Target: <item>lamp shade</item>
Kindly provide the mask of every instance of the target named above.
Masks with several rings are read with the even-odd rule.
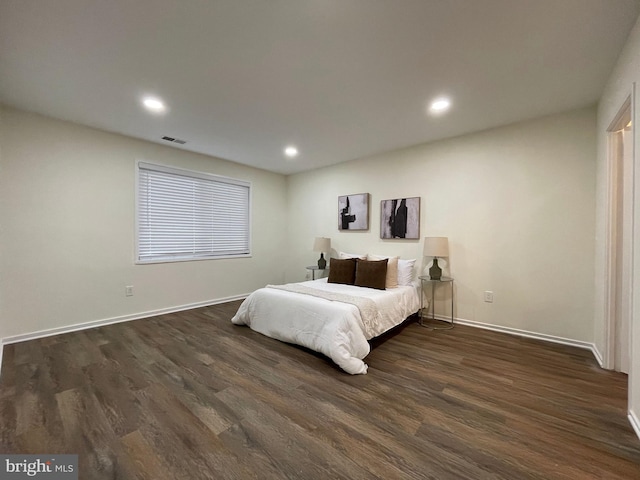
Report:
[[[314,243],[313,247],[313,251],[318,252],[329,252],[331,248],[331,239],[326,237],[316,237]]]
[[[448,237],[425,237],[424,248],[424,256],[437,257],[449,257]]]

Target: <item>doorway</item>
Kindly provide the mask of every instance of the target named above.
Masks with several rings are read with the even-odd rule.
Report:
[[[609,205],[608,210],[607,286],[606,291],[606,337],[607,351],[604,367],[628,374],[630,358],[630,330],[632,310],[633,242],[633,145],[631,114],[631,96],[625,102],[608,130]]]

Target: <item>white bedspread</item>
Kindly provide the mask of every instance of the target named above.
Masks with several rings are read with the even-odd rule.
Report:
[[[371,299],[376,305],[380,313],[376,324],[365,327],[358,309],[355,305],[273,288],[262,288],[252,293],[241,305],[232,322],[239,325],[247,325],[254,330],[275,339],[303,346],[322,353],[330,358],[344,370],[352,374],[365,374],[368,366],[362,361],[371,350],[367,340],[381,334],[399,324],[410,315],[418,311],[420,304],[416,286],[404,286],[387,290],[380,290],[340,284],[327,283],[325,278],[301,283],[301,285],[326,291],[362,296]]]

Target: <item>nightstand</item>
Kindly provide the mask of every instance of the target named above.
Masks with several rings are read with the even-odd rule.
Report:
[[[312,273],[312,280],[315,280],[315,275],[316,271],[319,271],[321,273],[329,270],[329,267],[324,268],[326,269],[320,269],[317,265],[313,265],[311,266],[307,266],[306,269],[311,271]],[[318,278],[322,278],[321,276]]]
[[[419,276],[421,283],[421,306],[419,320],[420,325],[433,330],[439,330],[452,329],[454,326],[454,279],[450,277],[442,277],[439,279],[432,279],[428,276]],[[435,317],[435,301],[434,303],[436,285],[441,285],[446,284],[450,285],[451,305],[451,312],[450,321],[439,319]],[[426,284],[431,284],[431,295],[430,299],[431,311],[431,317],[425,317],[423,311],[424,309],[423,302]],[[447,323],[448,325],[444,327],[438,327],[431,325],[424,324],[424,319],[430,320],[433,322],[438,321]]]

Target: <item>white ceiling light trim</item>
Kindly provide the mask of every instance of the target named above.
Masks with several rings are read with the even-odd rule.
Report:
[[[284,152],[285,156],[289,158],[293,158],[297,157],[299,153],[298,149],[294,146],[287,146],[284,150]]]
[[[147,96],[143,98],[142,103],[145,108],[149,111],[153,113],[161,114],[166,112],[166,106],[162,100],[156,97]]]
[[[429,107],[429,112],[435,115],[442,114],[446,112],[450,109],[451,105],[451,100],[447,97],[438,97],[432,101]]]

